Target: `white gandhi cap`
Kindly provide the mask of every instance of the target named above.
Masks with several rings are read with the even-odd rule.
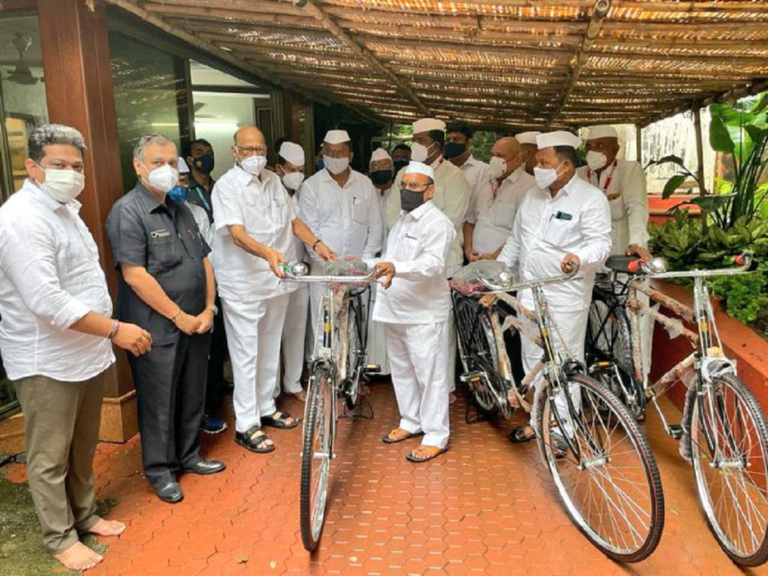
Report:
[[[296,166],[303,166],[305,163],[305,154],[303,148],[297,144],[289,141],[286,141],[281,144],[278,155],[288,162]]]
[[[522,145],[537,145],[536,137],[541,133],[538,131],[528,131],[530,132],[525,132],[515,135],[515,139]]]
[[[618,133],[616,129],[612,126],[606,125],[597,126],[589,127],[588,138],[586,139],[591,140],[601,138],[619,138]]]
[[[434,130],[438,130],[440,131],[445,130],[446,125],[444,121],[438,119],[430,118],[425,118],[417,121],[413,123],[413,134],[425,133]]]
[[[190,172],[190,170],[187,164],[183,158],[179,156],[177,163],[177,169],[180,175],[181,174],[185,174]]]
[[[330,144],[339,144],[347,142],[351,140],[348,134],[345,130],[331,130],[327,132],[325,137],[324,142]]]
[[[434,181],[434,170],[429,166],[421,162],[411,161],[408,165],[405,170],[405,174],[422,174],[427,176]]]
[[[567,146],[577,148],[581,145],[581,140],[579,137],[568,131],[561,130],[547,133],[539,134],[537,137],[537,145],[539,150],[552,147],[561,146]]]
[[[382,147],[375,149],[372,155],[370,161],[372,162],[386,160],[390,160],[392,159],[390,155],[387,150]]]

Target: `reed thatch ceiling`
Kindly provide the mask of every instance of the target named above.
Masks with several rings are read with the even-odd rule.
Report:
[[[682,110],[716,100],[752,93],[768,87],[768,0],[648,0],[475,0],[451,1],[421,0],[107,0],[276,84],[290,88],[310,98],[348,105],[368,116],[385,121],[409,121],[426,115],[465,120],[479,127],[518,129],[584,125],[594,123],[634,123],[643,125]]]

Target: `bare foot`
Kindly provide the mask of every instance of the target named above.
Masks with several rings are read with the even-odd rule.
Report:
[[[82,542],[78,542],[66,550],[53,556],[69,570],[83,571],[93,568],[103,560],[103,557],[86,546]]]
[[[125,531],[126,527],[123,523],[112,520],[106,520],[102,518],[87,532],[106,537],[109,536],[119,536]]]
[[[456,396],[452,391],[449,395],[449,405],[453,405],[457,400],[457,398]]]

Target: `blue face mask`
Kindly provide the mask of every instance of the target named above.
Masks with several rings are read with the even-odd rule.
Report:
[[[180,185],[177,185],[167,192],[167,195],[169,199],[176,204],[180,205],[184,203],[188,199],[189,195],[189,189]]]
[[[315,163],[316,169],[318,172],[324,169],[325,165],[324,166],[324,161],[322,156],[318,156]]]

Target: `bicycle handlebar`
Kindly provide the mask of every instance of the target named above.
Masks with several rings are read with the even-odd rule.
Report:
[[[544,286],[563,283],[574,280],[579,269],[577,268],[567,274],[558,276],[514,284],[495,284],[483,278],[480,279],[483,285],[487,288],[486,293],[505,293],[542,287]]]
[[[748,251],[734,257],[733,262],[736,267],[710,270],[670,271],[659,272],[652,269],[649,264],[643,260],[637,260],[637,265],[642,276],[648,278],[656,278],[660,279],[669,278],[691,278],[698,277],[700,278],[718,276],[729,276],[745,274],[749,271],[754,259],[754,254]]]
[[[286,275],[285,281],[311,283],[334,283],[351,284],[370,283],[375,280],[376,272],[375,268],[371,269],[367,274],[359,276],[333,276],[309,275],[309,268],[301,262],[284,265],[283,270]]]

